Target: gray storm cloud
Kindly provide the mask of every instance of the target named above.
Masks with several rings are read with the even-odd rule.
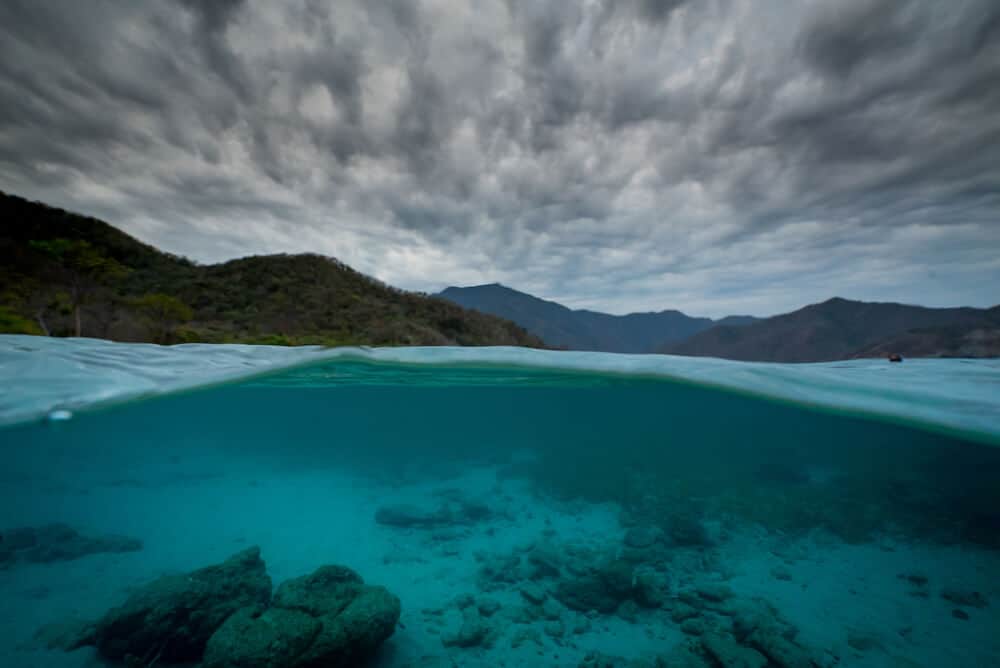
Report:
[[[994,0],[841,0],[730,0],[525,1],[321,2],[59,0],[0,3],[0,188],[104,218],[165,249],[207,262],[253,253],[312,251],[325,252],[393,284],[423,290],[495,280],[569,304],[618,312],[676,307],[698,314],[773,313],[834,295],[938,304],[993,305],[1000,271],[1000,7]]]

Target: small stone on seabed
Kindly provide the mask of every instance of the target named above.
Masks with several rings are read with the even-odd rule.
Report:
[[[493,599],[484,599],[479,602],[478,609],[481,615],[488,617],[496,613],[501,607],[500,603]]]
[[[624,540],[625,544],[629,547],[641,549],[650,547],[659,541],[662,537],[663,532],[659,528],[639,526],[630,529],[626,532]]]
[[[546,593],[539,585],[529,582],[522,585],[520,589],[520,592],[523,597],[530,602],[537,604],[542,603],[547,597]]]

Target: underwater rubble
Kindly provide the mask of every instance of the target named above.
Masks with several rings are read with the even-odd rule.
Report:
[[[673,531],[653,524],[631,524],[620,538],[600,544],[558,540],[556,531],[549,527],[535,540],[501,552],[477,551],[474,556],[478,566],[477,590],[459,595],[443,606],[421,608],[421,618],[428,632],[439,637],[444,654],[425,656],[406,665],[416,668],[463,665],[492,665],[483,651],[535,647],[538,654],[551,653],[551,646],[567,648],[567,656],[578,654],[587,634],[613,618],[663,635],[664,653],[641,658],[622,658],[596,651],[586,652],[579,668],[653,668],[658,666],[780,668],[823,668],[837,664],[837,656],[811,649],[797,641],[798,631],[773,605],[759,598],[737,596],[726,584],[711,577],[712,548],[725,538],[720,527],[686,514]],[[455,496],[450,508],[383,506],[376,511],[376,521],[390,529],[425,531],[433,540],[444,543],[457,537],[443,530],[475,523],[462,512],[462,497]],[[503,509],[494,508],[481,519],[509,516]]]

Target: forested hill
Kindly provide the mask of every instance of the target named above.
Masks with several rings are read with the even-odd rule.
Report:
[[[445,300],[395,289],[361,273],[332,258],[315,255],[278,255],[249,257],[214,265],[199,265],[140,242],[107,223],[0,192],[0,332],[87,336],[126,341],[181,342],[232,342],[294,344],[447,345],[504,345],[541,346],[543,342],[508,320],[468,310]]]

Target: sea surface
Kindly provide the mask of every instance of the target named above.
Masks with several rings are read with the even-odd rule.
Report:
[[[798,365],[741,363],[709,359],[492,348],[333,349],[244,346],[116,344],[94,340],[0,335],[0,667],[169,665],[162,653],[109,660],[90,644],[66,652],[67,639],[160,577],[187,574],[256,547],[274,586],[327,565],[345,566],[400,599],[400,622],[379,648],[342,665],[391,667],[478,666],[928,666],[1000,666],[1000,368],[996,360],[874,360]]]

